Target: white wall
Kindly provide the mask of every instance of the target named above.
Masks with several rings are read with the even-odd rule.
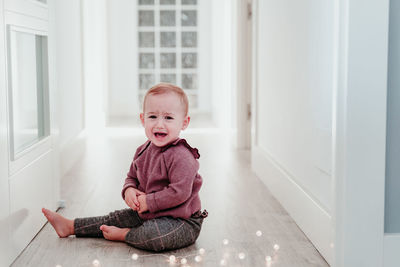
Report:
[[[108,111],[108,102],[106,101],[109,93],[108,88],[109,79],[108,52],[108,27],[107,4],[107,0],[82,0],[83,28],[83,56],[84,64],[83,71],[84,75],[85,101],[85,124],[87,128],[95,128],[105,126],[105,117]]]
[[[138,43],[136,31],[137,19],[137,1],[125,0],[119,0],[117,1],[108,1],[108,11],[109,47],[109,78],[108,119],[115,117],[137,117],[139,112],[138,86],[138,79],[137,70],[138,66],[137,43]]]
[[[282,1],[258,1],[258,10],[256,16],[256,74],[254,82],[255,90],[255,132],[253,148],[253,168],[270,188],[297,223],[329,262],[332,258],[330,220],[332,205],[331,152],[332,138],[332,108],[334,53],[334,3],[311,0],[296,2],[284,0]]]
[[[236,73],[234,73],[236,61],[234,55],[236,46],[234,45],[235,37],[234,33],[235,19],[234,15],[236,10],[236,1],[224,0],[212,1],[211,6],[211,54],[212,58],[210,67],[212,70],[210,85],[212,89],[211,99],[212,103],[212,112],[213,120],[218,127],[229,129],[234,128],[236,123],[234,115],[236,111],[235,93],[236,91]]]
[[[333,7],[319,1],[304,1],[290,4],[284,0],[272,5],[261,0],[260,11],[263,15],[259,33],[259,48],[260,53],[259,64],[258,97],[259,101],[258,110],[258,139],[260,147],[266,151],[291,174],[298,184],[311,194],[329,211],[331,207],[330,180],[331,113],[332,105],[333,71]]]
[[[55,1],[56,9],[56,37],[57,45],[56,49],[57,55],[57,81],[60,100],[60,108],[59,117],[61,122],[60,127],[60,144],[62,145],[68,142],[80,133],[84,127],[83,104],[82,69],[82,51],[81,28],[81,5],[80,0]]]
[[[59,110],[59,141],[61,156],[61,173],[63,174],[70,169],[73,164],[78,160],[82,152],[81,140],[79,136],[82,132],[85,126],[84,119],[84,99],[82,53],[81,0],[62,0],[60,1],[55,1],[55,24],[56,56],[57,87],[59,99],[58,112]]]
[[[198,3],[199,12],[198,15],[198,63],[200,67],[198,70],[198,84],[200,92],[199,96],[199,106],[198,108],[200,112],[208,114],[212,114],[212,100],[213,90],[211,82],[212,73],[212,69],[211,65],[212,59],[210,51],[212,50],[213,41],[211,33],[214,25],[210,17],[210,13],[214,12],[212,4],[217,1],[207,0],[199,0]]]

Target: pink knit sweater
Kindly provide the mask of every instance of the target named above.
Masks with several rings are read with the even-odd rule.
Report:
[[[146,193],[146,200],[149,211],[138,215],[142,218],[146,220],[162,216],[171,216],[177,218],[188,218],[194,213],[201,209],[201,203],[198,193],[202,184],[202,177],[198,174],[199,164],[197,160],[200,156],[197,149],[190,147],[187,143],[185,139],[179,139],[164,147],[158,147],[148,141],[139,147],[136,152],[122,190],[122,197],[124,198],[125,191],[130,186]]]

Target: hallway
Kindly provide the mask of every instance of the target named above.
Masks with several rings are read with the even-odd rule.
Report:
[[[96,259],[103,266],[169,266],[168,258],[172,253],[179,260],[185,256],[187,260],[187,266],[287,266],[329,266],[315,248],[262,182],[250,169],[250,151],[237,151],[232,147],[229,136],[215,129],[189,128],[181,137],[186,138],[192,146],[197,147],[200,153],[200,172],[204,181],[200,194],[203,208],[208,210],[209,216],[204,222],[202,231],[199,238],[195,244],[187,248],[160,254],[153,254],[130,247],[123,243],[115,243],[101,239],[77,239],[73,237],[62,239],[58,237],[49,224],[45,226],[11,266],[96,266]],[[120,191],[136,147],[145,141],[142,129],[126,128],[108,128],[102,133],[88,134],[86,151],[82,159],[62,178],[61,189],[61,199],[66,200],[66,207],[58,211],[67,217],[103,215],[111,211],[126,207],[120,195]],[[201,262],[194,262],[200,248],[206,249]],[[140,257],[135,261],[131,259],[132,253],[137,253]],[[269,265],[265,259],[268,254],[273,257]],[[274,253],[274,244],[279,244],[279,249]],[[230,242],[226,245],[222,244],[224,239]],[[257,230],[262,232],[261,236],[256,235]]]

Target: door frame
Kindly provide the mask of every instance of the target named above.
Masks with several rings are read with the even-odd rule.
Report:
[[[12,261],[11,250],[9,245],[10,243],[10,225],[8,219],[10,212],[9,186],[8,173],[9,169],[8,164],[9,160],[8,153],[8,146],[7,139],[8,141],[7,110],[7,89],[5,64],[1,64],[0,67],[0,230],[0,251],[3,251],[0,255],[0,266],[8,266]],[[4,24],[0,24],[0,62],[5,62],[5,29]],[[4,21],[4,13],[3,11],[4,1],[0,0],[0,21]]]
[[[253,65],[252,61],[253,39],[253,13],[252,0],[237,0],[235,10],[236,14],[234,14],[237,29],[236,38],[236,50],[235,48],[237,62],[236,63],[236,72],[234,78],[236,75],[236,101],[237,111],[236,118],[237,126],[236,147],[239,149],[251,149],[251,137],[252,101],[252,71]]]
[[[337,21],[336,42],[337,47],[335,81],[333,102],[333,181],[334,199],[333,224],[335,235],[335,247],[334,266],[383,266],[385,170],[386,126],[387,69],[389,10],[389,0],[370,1],[354,0],[336,0]]]

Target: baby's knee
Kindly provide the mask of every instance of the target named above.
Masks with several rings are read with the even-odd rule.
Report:
[[[161,228],[155,229],[152,227],[146,227],[146,225],[141,226],[139,229],[132,229],[126,236],[125,241],[130,245],[137,248],[158,252],[169,250],[173,250],[178,249],[189,246],[195,242],[199,235],[200,230],[199,228],[195,228],[191,225],[181,220],[180,225],[176,225],[173,227]]]

